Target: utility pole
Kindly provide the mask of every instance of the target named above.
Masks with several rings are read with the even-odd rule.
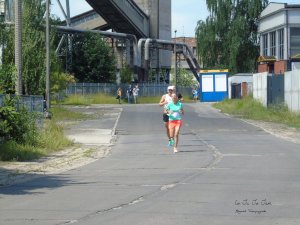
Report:
[[[49,17],[50,11],[49,13],[50,8],[49,4],[49,0],[46,0],[46,97],[46,104],[47,112],[50,108],[50,71],[50,45],[49,38],[50,28],[49,21]]]
[[[176,37],[177,30],[174,31],[175,35],[175,37],[174,41],[175,39],[174,52],[174,68],[175,82],[175,87],[177,84],[177,56]],[[177,91],[177,86],[176,89]]]
[[[17,77],[15,87],[15,91],[16,95],[22,95],[22,0],[15,0],[15,64],[17,72]]]

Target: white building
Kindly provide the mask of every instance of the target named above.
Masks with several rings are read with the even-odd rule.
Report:
[[[260,56],[258,60],[259,63],[258,68],[258,72],[273,72],[276,74],[281,74],[285,71],[289,70],[296,66],[300,63],[300,4],[275,3],[271,2],[262,12],[260,16],[258,29],[260,41]]]

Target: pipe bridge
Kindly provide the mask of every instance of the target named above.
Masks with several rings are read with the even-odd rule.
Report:
[[[140,8],[133,0],[86,0],[93,8],[111,27],[114,31],[122,33],[126,33],[135,35],[138,39],[141,38],[149,37],[149,30],[150,25],[149,18]]]

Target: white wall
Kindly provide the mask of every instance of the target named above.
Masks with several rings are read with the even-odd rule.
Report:
[[[285,102],[287,105],[290,111],[296,112],[300,112],[300,70],[298,69],[299,70],[288,71],[290,72],[285,72],[284,79],[284,89],[285,93],[284,94],[285,98]]]
[[[266,72],[262,72],[264,73],[259,73],[253,74],[253,98],[259,101],[265,106],[267,106],[267,79],[268,73]]]

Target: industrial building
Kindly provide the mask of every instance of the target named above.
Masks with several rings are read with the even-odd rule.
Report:
[[[282,74],[286,71],[292,70],[296,68],[300,68],[300,4],[274,3],[271,2],[262,12],[259,21],[259,29],[258,29],[260,41],[260,56],[258,59],[258,72],[266,72],[278,74]]]

